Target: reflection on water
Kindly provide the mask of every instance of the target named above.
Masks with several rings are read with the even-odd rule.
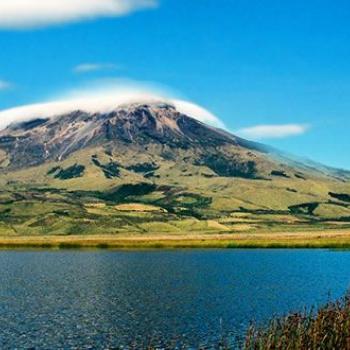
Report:
[[[42,349],[63,348],[106,348],[128,346],[143,348],[150,342],[154,344],[166,344],[172,348],[183,345],[196,347],[217,342],[222,337],[232,337],[242,335],[252,319],[263,322],[273,315],[301,309],[305,306],[315,305],[340,296],[346,291],[350,281],[350,253],[319,250],[194,250],[190,251],[92,252],[70,251],[48,252],[0,252],[0,349],[33,347]]]

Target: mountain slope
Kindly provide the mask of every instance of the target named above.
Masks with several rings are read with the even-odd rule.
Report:
[[[250,231],[265,229],[283,229],[297,227],[321,227],[347,226],[350,222],[350,192],[349,173],[321,166],[315,163],[302,161],[282,154],[266,146],[244,140],[221,130],[213,128],[179,112],[169,103],[155,102],[120,106],[109,113],[87,113],[83,111],[76,111],[53,118],[42,118],[11,125],[0,133],[0,234],[47,234],[138,232],[219,231]]]

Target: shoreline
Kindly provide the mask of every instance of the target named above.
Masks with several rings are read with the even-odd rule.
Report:
[[[189,234],[148,234],[142,235],[138,234],[118,235],[95,235],[47,236],[7,236],[0,237],[0,250],[17,249],[23,249],[27,248],[34,249],[112,249],[159,249],[224,248],[228,249],[243,248],[316,248],[350,249],[350,229],[344,230],[338,230],[310,231],[271,233],[266,232],[256,233],[210,234],[193,233]]]

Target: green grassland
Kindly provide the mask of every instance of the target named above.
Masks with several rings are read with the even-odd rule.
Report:
[[[9,172],[3,171],[0,177],[0,237],[18,237],[100,235],[121,236],[132,233],[136,235],[219,234],[253,234],[261,232],[303,232],[350,229],[350,182],[325,177],[316,177],[309,174],[297,177],[271,176],[260,179],[250,179],[218,176],[209,167],[192,165],[180,160],[167,160],[149,152],[143,154],[131,148],[115,155],[109,154],[102,148],[87,148],[75,153],[64,161],[46,163],[40,166]]]

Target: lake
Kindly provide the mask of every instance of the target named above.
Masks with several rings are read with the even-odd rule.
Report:
[[[149,343],[170,348],[196,348],[210,344],[217,344],[221,338],[229,338],[232,343],[245,332],[251,320],[265,322],[274,315],[281,315],[289,311],[297,311],[342,296],[350,285],[350,252],[322,250],[258,250],[234,250],[106,251],[0,251],[0,348],[72,349],[145,348]]]

